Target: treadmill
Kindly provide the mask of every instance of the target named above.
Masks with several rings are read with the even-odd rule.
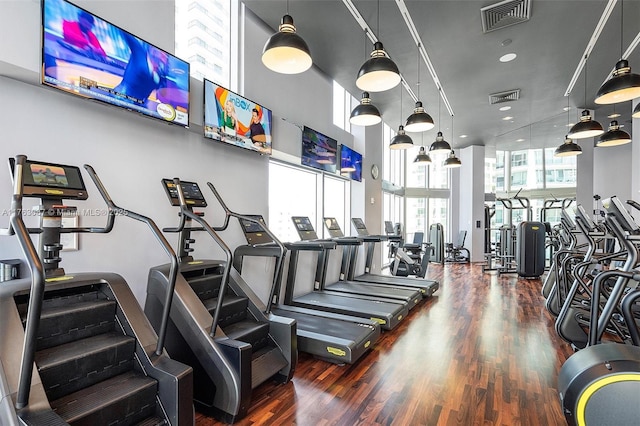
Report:
[[[333,291],[392,299],[407,301],[409,309],[415,308],[422,298],[422,293],[416,288],[412,288],[386,285],[372,282],[348,280],[345,272],[348,271],[352,256],[357,251],[357,247],[362,244],[363,239],[354,237],[345,237],[336,219],[332,217],[324,217],[324,223],[332,240],[339,245],[343,245],[343,253],[339,281],[331,284],[323,284],[326,290]]]
[[[363,239],[366,246],[365,265],[364,274],[356,276],[355,271],[357,256],[357,251],[355,250],[351,253],[351,257],[346,274],[348,280],[358,281],[388,285],[397,287],[419,289],[425,298],[431,296],[439,289],[439,282],[434,280],[373,274],[370,272],[374,254],[375,244],[386,240],[387,236],[377,235],[370,235],[364,223],[361,218],[352,218],[352,222],[359,237]]]
[[[288,305],[279,303],[282,279],[282,271],[284,264],[285,248],[268,229],[261,215],[237,215],[242,230],[247,241],[247,245],[237,247],[234,254],[234,267],[241,275],[244,256],[275,257],[276,263],[270,297],[270,312],[276,315],[296,320],[298,349],[330,362],[340,364],[353,364],[370,349],[380,336],[380,324],[372,320]],[[321,245],[309,243],[289,243],[285,245],[290,251],[309,250],[321,250]],[[228,210],[223,203],[223,209]],[[231,216],[236,214],[230,211]]]

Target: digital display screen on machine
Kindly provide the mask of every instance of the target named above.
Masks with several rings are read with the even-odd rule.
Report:
[[[207,205],[206,201],[197,183],[193,182],[182,181],[180,182],[186,205],[193,207],[206,207]],[[168,197],[173,206],[179,206],[180,204],[178,191],[174,182],[172,179],[163,179],[162,182]]]

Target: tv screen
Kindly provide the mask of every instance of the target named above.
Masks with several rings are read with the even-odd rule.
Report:
[[[42,83],[69,93],[115,105],[172,123],[189,126],[189,64],[81,8],[65,0],[42,0]]]
[[[344,145],[340,145],[340,173],[341,175],[360,182],[362,178],[362,155],[356,151]]]
[[[205,79],[204,84],[204,137],[216,140],[268,155],[272,154],[272,111],[210,81]]]
[[[302,145],[301,164],[329,172],[336,173],[337,141],[304,125],[302,136]]]

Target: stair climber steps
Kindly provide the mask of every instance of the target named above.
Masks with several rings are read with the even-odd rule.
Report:
[[[154,416],[135,424],[135,426],[165,426],[165,425],[169,426],[170,424],[164,419],[160,417]]]
[[[268,346],[253,352],[252,359],[252,389],[254,389],[261,384],[276,374],[276,373],[289,364],[283,355],[279,347],[275,346]]]
[[[72,426],[93,426],[97,425],[122,426],[134,425],[155,416],[156,408],[157,381],[132,370],[126,373],[116,376],[51,402],[51,407],[55,412]]]
[[[116,307],[116,301],[101,299],[91,300],[59,306],[44,303],[38,333],[36,348],[40,350],[70,342],[76,340],[108,332],[114,330],[114,322]],[[23,325],[26,320],[26,313],[23,313]]]
[[[187,280],[190,286],[196,294],[202,300],[204,300],[217,297],[219,292],[220,287],[222,280],[222,275],[214,274],[209,274],[211,275],[206,275],[189,278]]]
[[[248,306],[248,299],[243,297],[237,296],[233,294],[225,294],[219,317],[219,325],[224,328],[226,326],[235,322],[240,321],[246,318],[246,313]],[[216,308],[218,299],[217,297],[201,301],[207,310],[213,315]]]
[[[261,323],[248,318],[223,327],[224,334],[231,339],[241,341],[252,345],[252,352],[255,353],[269,344],[271,340],[268,334],[269,330],[269,323]]]
[[[51,348],[44,349],[36,353],[36,364],[47,394],[48,398],[54,400],[76,391],[130,370],[133,368],[133,357],[135,349],[135,339],[119,333],[112,332],[90,337]]]

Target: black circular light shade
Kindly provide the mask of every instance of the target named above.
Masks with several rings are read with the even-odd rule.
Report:
[[[581,116],[580,121],[573,126],[570,130],[567,136],[571,139],[579,139],[600,136],[604,131],[600,123],[591,119],[590,113],[588,110],[584,110]]]
[[[448,168],[456,168],[461,167],[461,162],[455,155],[455,154],[454,150],[451,150],[449,155],[447,159],[444,162],[443,167]]]
[[[451,148],[450,144],[446,141],[445,141],[443,137],[442,132],[438,132],[437,135],[436,139],[431,145],[428,152],[433,153],[450,152]]]
[[[600,88],[596,94],[595,103],[600,104],[612,104],[627,101],[635,98],[640,97],[640,75],[631,73],[631,69],[627,60],[622,59],[616,63],[615,69],[611,78],[606,81]]]
[[[362,96],[361,103],[352,110],[349,122],[354,125],[365,126],[374,125],[380,123],[382,120],[379,110],[372,104],[368,92],[363,92]]]
[[[626,144],[631,142],[631,137],[628,133],[624,131],[619,129],[618,121],[612,120],[609,127],[608,131],[602,134],[596,143],[596,146],[601,147],[608,147]]]
[[[396,150],[407,149],[413,146],[413,142],[411,138],[406,134],[402,125],[400,125],[397,134],[391,139],[389,148]]]
[[[379,92],[388,90],[396,86],[400,83],[401,79],[398,67],[388,56],[384,50],[382,43],[378,41],[374,45],[374,49],[371,54],[369,59],[360,67],[356,81],[357,87],[364,91],[373,92]]]
[[[640,103],[638,103],[634,109],[632,115],[633,118],[640,118]]]
[[[293,18],[289,15],[284,15],[281,22],[278,32],[272,35],[267,41],[263,49],[262,58],[263,64],[268,68],[276,72],[284,74],[297,74],[305,71],[310,68],[312,64],[312,60],[308,46],[304,40],[296,33],[296,29],[293,23]]]
[[[582,154],[582,148],[577,144],[573,142],[573,140],[566,136],[565,142],[558,147],[554,152],[554,157],[565,157],[574,156]]]
[[[409,132],[421,132],[429,130],[434,127],[434,123],[432,117],[424,111],[423,105],[421,101],[417,101],[415,105],[414,111],[407,119],[405,126],[405,130]]]
[[[425,147],[421,146],[418,154],[414,160],[414,163],[419,163],[428,164],[432,162],[432,161],[430,157],[426,152]]]

